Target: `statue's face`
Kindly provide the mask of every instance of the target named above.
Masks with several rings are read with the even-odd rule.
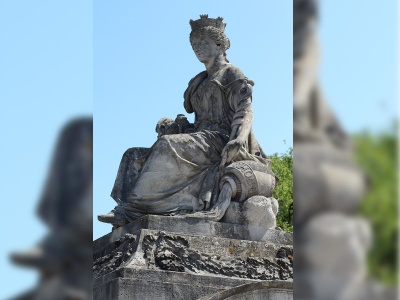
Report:
[[[198,34],[198,35],[193,36],[191,42],[192,47],[196,55],[200,62],[205,63],[209,62],[210,61],[219,55],[223,52],[221,48],[221,46],[216,45],[214,41],[209,37],[206,35],[202,35]]]

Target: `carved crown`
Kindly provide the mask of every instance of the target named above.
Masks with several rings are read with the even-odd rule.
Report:
[[[223,32],[226,26],[226,23],[222,23],[223,19],[222,17],[215,18],[217,19],[209,18],[208,19],[208,14],[203,14],[205,15],[200,15],[200,19],[196,20],[197,21],[191,20],[190,19],[190,23],[192,31],[194,31],[200,29],[200,28],[209,26],[214,27],[218,29]]]

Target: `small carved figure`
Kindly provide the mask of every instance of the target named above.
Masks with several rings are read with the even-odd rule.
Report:
[[[161,118],[157,124],[156,127],[155,131],[157,132],[158,136],[158,138],[164,135],[169,134],[176,134],[180,133],[180,129],[178,124],[173,120],[169,118]]]
[[[146,214],[181,215],[191,214],[193,216],[218,221],[222,218],[231,201],[243,184],[225,174],[225,166],[233,162],[249,161],[254,165],[261,165],[257,170],[269,170],[266,174],[268,179],[266,184],[258,183],[262,190],[266,190],[269,198],[275,185],[275,177],[270,170],[270,161],[260,147],[252,131],[253,112],[251,107],[253,82],[245,77],[241,70],[230,63],[227,58],[226,51],[230,46],[230,42],[224,32],[225,25],[222,18],[213,19],[204,14],[199,20],[190,21],[191,28],[190,41],[196,56],[205,66],[206,70],[195,76],[190,82],[184,94],[184,107],[187,113],[195,113],[195,123],[190,125],[182,114],[175,120],[161,119],[157,127],[158,139],[151,148],[131,148],[124,154],[111,196],[119,204],[109,213],[98,217],[100,221],[120,226],[130,222]],[[165,130],[173,126],[179,124],[170,134]]]

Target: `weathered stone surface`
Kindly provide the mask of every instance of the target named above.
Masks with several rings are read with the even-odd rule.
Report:
[[[149,267],[159,268],[165,270],[201,274],[215,274],[232,277],[266,280],[285,280],[293,278],[292,261],[288,258],[277,258],[278,250],[274,246],[266,244],[257,245],[252,242],[241,242],[224,240],[217,238],[203,238],[176,235],[160,232],[158,235],[148,234],[143,238],[142,248]],[[291,253],[292,249],[286,246],[287,252]]]
[[[210,296],[205,296],[198,300],[262,300],[293,300],[292,287],[290,283],[278,281],[270,281],[268,282],[263,282],[251,283],[218,292]]]
[[[247,227],[239,224],[232,224],[202,220],[197,218],[192,218],[188,216],[184,218],[180,218],[164,216],[151,215],[147,215],[131,223],[113,230],[112,232],[94,241],[94,249],[99,249],[104,247],[110,243],[119,239],[127,233],[134,233],[140,229],[163,230],[170,232],[195,235],[215,236],[216,237],[244,240],[251,240]],[[284,245],[293,245],[293,234],[284,231],[271,229],[266,231],[263,236],[263,241]]]
[[[207,295],[212,295],[218,292],[253,283],[262,283],[264,282],[247,279],[220,277],[212,275],[188,274],[178,272],[135,269],[128,267],[112,273],[94,282],[94,299],[99,300],[106,300],[110,299],[121,300],[141,299],[152,300],[157,300],[161,299],[168,300],[193,300],[198,299]],[[292,287],[292,282],[286,281],[275,281],[273,282],[266,282],[266,289],[269,285],[276,290],[281,289],[286,289],[290,291]]]
[[[135,242],[138,236],[131,234],[125,234],[124,236],[106,246],[106,248],[102,250],[103,255],[98,255],[99,257],[93,261],[93,276],[98,277],[104,274],[106,274],[118,269],[121,266],[126,264],[130,260],[135,248],[134,242]],[[96,258],[96,252],[95,255]]]
[[[148,215],[132,223],[119,228],[94,242],[94,299],[132,299],[132,294],[138,299],[195,299],[251,282],[261,282],[266,280],[285,281],[291,286],[293,277],[292,262],[292,235],[283,231],[269,230],[267,241],[251,241],[245,225],[229,224],[192,218],[180,218]]]
[[[247,283],[269,281],[287,282],[291,286],[293,278],[293,249],[290,243],[292,238],[291,234],[276,230],[271,230],[269,241],[254,241],[235,238],[228,238],[231,232],[238,232],[245,238],[247,233],[242,225],[234,225],[196,219],[155,216],[149,215],[135,222],[119,228],[94,242],[94,267],[93,271],[94,279],[94,299],[132,299],[132,294],[139,299],[195,299]]]
[[[278,212],[278,203],[276,199],[272,198],[268,198],[261,196],[253,196],[243,203],[243,216],[244,222],[249,232],[250,238],[253,240],[264,240],[264,236],[268,230],[276,227],[276,216]],[[266,235],[265,239],[268,237]]]
[[[102,248],[94,250],[94,277],[98,277],[115,270],[128,266],[199,274],[216,274],[224,276],[265,280],[289,280],[293,278],[292,247],[288,245],[280,245],[263,242],[259,242],[193,235],[179,234],[161,231],[142,229],[134,234],[128,234]]]

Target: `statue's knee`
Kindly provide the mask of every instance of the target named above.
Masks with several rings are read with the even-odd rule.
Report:
[[[124,159],[126,157],[129,157],[131,152],[131,148],[130,148],[126,150],[123,155]]]
[[[140,147],[132,147],[134,148],[130,148],[125,151],[122,157],[122,160],[132,160],[137,159],[145,155],[149,152],[150,148]]]
[[[129,159],[130,159],[131,154],[132,150],[132,148],[127,149],[124,153],[123,152],[122,159],[123,161]]]

